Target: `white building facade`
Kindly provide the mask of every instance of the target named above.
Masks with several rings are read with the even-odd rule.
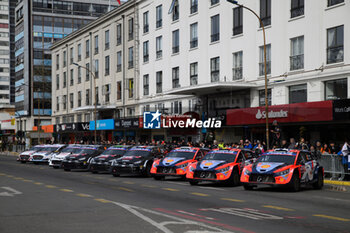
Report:
[[[9,1],[1,1],[0,4],[0,104],[5,105],[10,105],[10,37],[9,24],[10,26],[9,17]]]

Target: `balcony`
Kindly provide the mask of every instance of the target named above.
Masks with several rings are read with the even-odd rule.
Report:
[[[172,20],[175,21],[179,19],[179,13],[175,8],[173,11]]]
[[[94,53],[95,55],[99,53],[99,51],[98,47],[94,49]]]
[[[105,50],[108,50],[110,47],[110,43],[108,42],[106,43],[105,44]]]
[[[233,36],[238,35],[243,33],[243,26],[236,26],[238,27],[234,27],[233,30]]]
[[[243,69],[242,71],[242,67],[236,67],[238,68],[233,68],[232,71],[233,78],[231,78],[235,81],[236,80],[241,80],[243,78],[242,73]]]
[[[162,50],[160,50],[156,52],[156,58],[158,59],[162,58]]]
[[[180,87],[179,80],[180,79],[174,79],[172,82],[172,88],[179,88]]]
[[[147,54],[148,55],[144,55],[143,58],[143,62],[145,63],[149,61],[149,55]]]
[[[122,39],[119,35],[119,37],[117,37],[117,45],[120,45],[122,43]]]
[[[190,13],[192,14],[197,12],[198,10],[198,5],[196,4],[197,5],[192,5],[190,9]]]
[[[134,66],[134,62],[133,61],[129,61],[128,64],[128,69],[132,69]]]
[[[211,74],[211,82],[219,82],[220,78],[220,72],[218,71],[212,71]]]
[[[173,54],[179,53],[179,46],[174,46],[172,49]]]
[[[156,93],[162,93],[162,83],[157,83],[156,88]]]
[[[301,7],[292,8],[291,11],[291,18],[294,18],[299,16],[304,15],[304,6],[299,6]]]
[[[264,76],[265,75],[264,66],[264,62],[260,62],[262,63],[259,63],[259,74],[260,76]],[[266,72],[267,74],[271,74],[271,61],[267,61]]]
[[[133,33],[129,33],[128,36],[128,40],[130,40],[128,41],[133,40],[134,36],[134,34]]]
[[[267,25],[271,25],[271,16],[267,16],[267,17],[261,19],[263,23],[264,27],[269,26]],[[261,25],[260,26],[261,28]]]
[[[156,21],[156,28],[158,28],[162,27],[162,19],[160,19]]]
[[[219,41],[220,37],[220,33],[215,33],[217,34],[212,34],[211,37],[211,42]]]
[[[198,45],[198,38],[193,38],[190,42],[190,48],[196,48]]]
[[[344,48],[342,44],[341,46],[339,46],[327,48],[327,64],[337,63],[339,62],[343,62],[344,60]]]
[[[78,62],[81,61],[82,57],[81,55],[78,55]]]
[[[197,85],[198,83],[198,77],[196,74],[195,76],[191,76],[190,79],[190,85],[193,86]]]
[[[117,72],[121,72],[122,68],[122,66],[123,65],[119,64],[117,66]]]
[[[148,33],[149,31],[149,25],[147,24],[148,25],[144,25],[143,29],[143,33]]]
[[[303,69],[304,67],[304,56],[303,54],[301,55],[290,56],[290,69],[291,71],[296,70]]]

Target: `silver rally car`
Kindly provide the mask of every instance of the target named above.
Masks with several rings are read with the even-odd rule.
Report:
[[[54,154],[49,161],[49,166],[50,166],[56,169],[61,168],[62,161],[64,160],[66,156],[76,153],[80,151],[82,147],[82,145],[68,145],[68,146],[61,150],[60,153]]]
[[[31,156],[31,161],[35,164],[44,163],[48,163],[50,159],[51,159],[53,155],[57,154],[67,146],[63,144],[54,144],[52,145],[44,145],[43,149],[39,150],[41,151],[34,152]]]

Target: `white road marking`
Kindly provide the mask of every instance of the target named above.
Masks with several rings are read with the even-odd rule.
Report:
[[[185,186],[189,186],[189,184],[188,183],[174,182],[170,181],[166,181],[166,183],[176,184]]]
[[[177,212],[189,215],[198,217],[203,218],[210,220],[214,220],[214,218],[204,216],[193,213],[188,212],[180,210],[177,211]]]
[[[346,199],[334,198],[330,197],[316,196],[312,196],[314,197],[324,199],[337,201],[346,202],[350,202],[350,200]]]
[[[206,187],[200,186],[199,188],[203,189],[207,189],[216,190],[225,191],[225,189],[212,187]]]
[[[270,220],[280,220],[284,218],[282,217],[276,216],[264,213],[259,212],[258,210],[250,209],[229,208],[217,208],[219,209],[214,208],[204,209],[207,210],[228,214],[243,217],[255,220],[269,219]]]
[[[13,197],[14,195],[18,195],[23,193],[19,191],[9,187],[1,187],[1,189],[4,189],[8,191],[9,192],[2,192],[1,191],[0,196],[6,196]]]

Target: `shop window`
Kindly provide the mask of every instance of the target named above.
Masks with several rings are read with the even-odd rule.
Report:
[[[265,106],[265,89],[261,90],[259,90],[259,106]],[[268,95],[267,93],[268,99],[268,104],[270,107],[272,103],[271,100],[271,89],[268,89]]]

